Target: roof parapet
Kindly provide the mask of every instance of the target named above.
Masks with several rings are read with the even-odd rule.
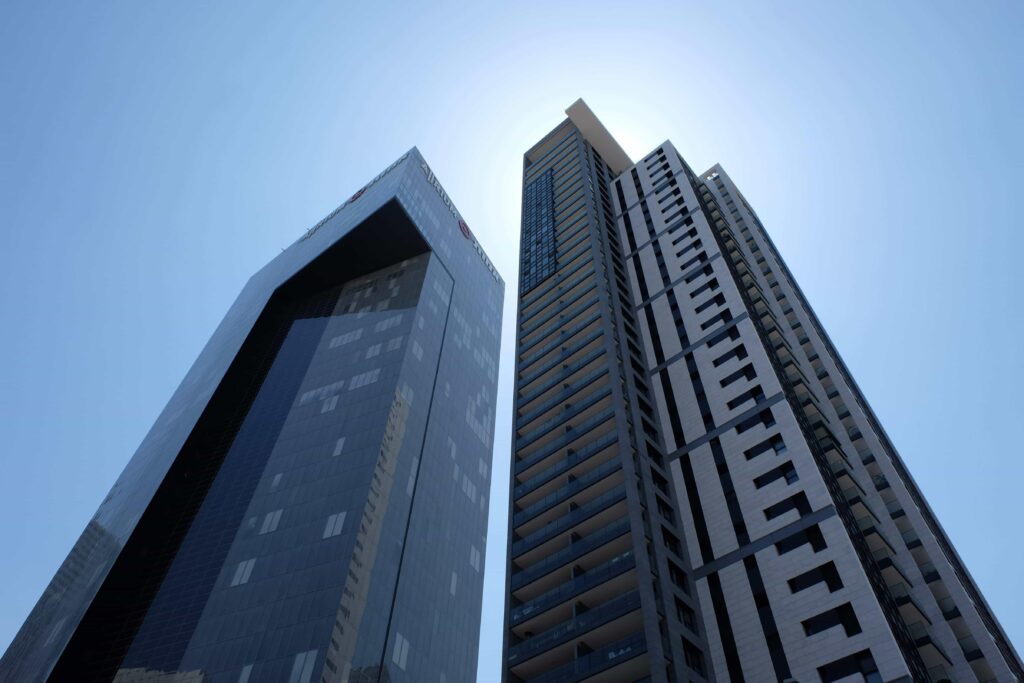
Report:
[[[634,165],[630,158],[581,97],[565,111],[569,119],[604,160],[615,174],[621,174]]]

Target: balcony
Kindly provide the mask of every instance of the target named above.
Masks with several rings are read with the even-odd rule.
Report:
[[[524,296],[521,309],[524,316],[532,315],[526,311],[554,290],[560,290],[565,282],[580,271],[583,268],[591,263],[592,259],[586,259],[573,265],[571,268],[560,267],[556,272],[555,279],[546,284],[541,285]],[[595,271],[591,270],[586,275],[592,274]]]
[[[952,620],[962,616],[960,611],[954,600],[950,595],[937,601],[937,603],[944,618],[948,621],[952,621]]]
[[[603,364],[580,377],[575,379],[573,383],[551,396],[546,397],[542,403],[531,407],[528,412],[524,412],[517,421],[517,428],[523,428],[531,422],[541,417],[548,411],[563,403],[608,373],[608,364]],[[521,404],[525,402],[521,400]]]
[[[536,300],[536,306],[531,304],[532,310],[528,313],[524,312],[520,320],[521,329],[542,313],[546,316],[549,308],[559,308],[578,297],[579,292],[593,279],[595,271],[589,269],[582,273],[574,276],[572,280],[562,285],[558,285],[555,289],[548,292],[548,297],[542,297]]]
[[[579,423],[606,407],[611,406],[611,386],[606,385],[593,392],[577,398],[575,402],[564,404],[563,409],[545,422],[535,426],[527,433],[519,436],[516,441],[516,448],[520,455],[528,455],[523,451],[532,445],[540,448],[550,441],[552,433],[559,427],[568,423]]]
[[[553,321],[574,315],[573,310],[577,312],[596,300],[596,281],[590,272],[585,278],[579,281],[579,285],[571,291],[562,293],[521,321],[520,325],[519,338],[521,342],[527,342],[528,338]],[[580,304],[582,297],[588,295],[587,303],[568,308],[574,304]]]
[[[527,496],[536,492],[543,496],[549,492],[540,489],[551,482],[562,474],[572,473],[581,477],[585,472],[574,470],[580,465],[593,457],[609,453],[618,440],[618,432],[610,431],[576,451],[569,450],[566,457],[557,462],[550,467],[525,480],[513,488],[513,500],[524,505],[532,505],[538,498],[527,500]],[[593,466],[597,466],[605,460],[599,457]]]
[[[635,558],[631,549],[599,565],[544,593],[530,601],[510,609],[510,626],[515,627],[534,619],[550,610],[609,582],[616,577],[623,575],[635,568]]]
[[[638,631],[632,635],[595,650],[536,677],[526,679],[528,683],[577,683],[585,680],[591,683],[609,683],[634,680],[649,672],[646,659],[639,657],[647,652],[646,642],[642,631]]]
[[[511,556],[518,561],[528,563],[532,560],[523,556],[531,550],[540,550],[533,555],[545,556],[548,549],[541,547],[572,531],[583,534],[593,531],[592,526],[603,526],[613,519],[625,513],[625,509],[615,509],[616,504],[626,501],[626,490],[624,485],[620,485],[558,518],[526,537],[512,544]],[[589,520],[590,524],[583,524]]]
[[[520,369],[524,370],[539,361],[546,358],[550,361],[556,354],[551,352],[562,350],[562,346],[567,346],[576,340],[578,334],[580,338],[587,337],[589,339],[600,337],[600,326],[598,322],[600,318],[600,312],[595,310],[591,315],[573,327],[561,329],[555,339],[534,350],[528,355],[520,355]],[[521,354],[528,349],[519,349]]]
[[[595,328],[591,333],[577,340],[572,344],[562,347],[557,354],[553,354],[543,363],[538,365],[529,372],[521,374],[518,386],[521,395],[524,403],[531,400],[551,387],[552,383],[571,374],[604,353],[603,345],[600,340],[601,332]]]
[[[514,514],[512,527],[521,533],[529,533],[533,531],[520,530],[521,526],[550,510],[557,505],[566,501],[601,481],[606,488],[615,484],[609,479],[610,475],[621,470],[621,463],[617,458],[605,462],[594,469],[575,479]],[[595,487],[594,496],[604,492],[601,487]]]
[[[905,623],[911,623],[918,622],[930,624],[931,623],[919,605],[914,599],[906,583],[901,582],[887,586],[891,595],[892,595],[902,617]]]
[[[597,294],[593,294],[586,300],[578,303],[570,309],[555,311],[546,319],[540,321],[527,332],[521,333],[519,340],[520,348],[524,350],[533,346],[543,339],[547,339],[559,329],[566,326],[595,306],[598,302]],[[591,289],[595,289],[595,285],[591,285]]]
[[[523,358],[525,366],[527,359],[544,353],[560,345],[564,340],[582,329],[587,325],[600,317],[600,311],[591,301],[584,310],[590,313],[582,317],[572,325],[558,325],[551,328],[543,335],[535,337],[531,342],[520,345],[518,349],[520,355],[537,347],[532,356]],[[548,342],[542,345],[540,341]]]
[[[634,590],[579,614],[543,632],[509,648],[507,663],[513,667],[553,648],[568,642],[639,609],[641,604],[639,591]]]
[[[534,582],[557,569],[571,562],[579,560],[589,553],[602,548],[613,541],[629,533],[631,527],[629,518],[623,517],[601,529],[572,543],[568,546],[547,556],[542,560],[526,568],[513,573],[511,577],[511,587],[514,592]],[[595,558],[594,564],[598,564],[626,550],[629,543],[620,548],[610,548],[606,557]],[[522,599],[532,599],[532,597],[518,597]],[[544,592],[545,588],[536,593]]]
[[[930,669],[934,667],[952,667],[953,664],[945,653],[929,633],[923,621],[918,621],[908,625],[908,629],[926,667]]]
[[[601,425],[614,419],[615,412],[613,407],[610,406],[578,424],[566,428],[565,432],[553,440],[546,443],[540,448],[532,452],[527,456],[516,460],[515,467],[516,476],[522,475],[562,449],[570,446],[580,438],[588,435]]]

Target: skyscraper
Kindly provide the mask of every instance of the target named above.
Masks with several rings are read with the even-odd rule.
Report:
[[[465,681],[475,677],[503,282],[420,153],[413,148],[252,277],[124,471],[0,662],[0,681],[291,683]]]
[[[525,154],[505,646],[505,679],[510,682],[643,681],[821,681],[1024,681],[1021,663],[748,203],[719,165],[697,176],[668,141],[635,165],[581,100],[569,107],[566,119]]]

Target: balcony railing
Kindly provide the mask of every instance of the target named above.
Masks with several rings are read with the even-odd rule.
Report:
[[[628,517],[623,517],[613,522],[601,529],[546,557],[528,568],[519,571],[513,574],[511,578],[512,590],[516,590],[568,563],[606,544],[630,530],[630,521]]]
[[[526,620],[562,603],[635,567],[635,558],[631,549],[533,599],[510,610],[510,623],[512,627]]]
[[[552,370],[559,365],[563,364],[566,359],[575,354],[602,335],[601,330],[594,330],[583,337],[570,346],[565,347],[560,354],[551,358],[544,364],[536,368],[529,373],[523,374],[522,378],[518,381],[517,386],[524,387]],[[602,353],[603,349],[599,347],[590,351],[585,360],[581,358],[576,362],[585,364]],[[537,389],[530,394],[538,394],[550,387],[550,383],[546,383],[544,389]],[[566,377],[567,368],[563,368],[561,375]],[[526,368],[525,363],[520,368]],[[524,402],[531,399],[524,399]]]
[[[571,328],[560,330],[560,335],[555,339],[544,345],[527,356],[521,357],[520,368],[526,368],[553,350],[558,348],[566,342],[571,337],[599,319],[600,315],[600,311],[596,311],[591,315]],[[600,333],[596,333],[593,338],[600,336]],[[527,350],[526,347],[519,352]]]
[[[600,311],[596,308],[590,315],[586,316],[574,325],[560,328],[556,327],[552,329],[552,333],[557,332],[557,336],[544,345],[540,345],[538,349],[529,356],[523,358],[523,366],[528,365],[535,358],[543,355],[562,344],[566,339],[596,320],[600,317]],[[537,338],[533,341],[523,345],[519,349],[520,353],[526,352],[538,345],[540,341],[550,338],[551,333]]]
[[[572,528],[602,511],[626,499],[626,490],[624,485],[619,485],[613,489],[560,517],[526,537],[512,544],[511,554],[514,558],[546,542]]]
[[[640,655],[646,652],[646,642],[642,632],[638,632],[628,637],[580,657],[564,665],[551,670],[535,678],[529,679],[527,683],[575,683]]]
[[[564,643],[633,611],[640,607],[640,591],[632,591],[586,611],[555,626],[548,630],[509,648],[507,661],[509,665],[514,665]]]
[[[550,432],[585,411],[611,394],[611,386],[605,386],[593,393],[589,394],[570,404],[567,408],[518,438],[516,445],[517,450],[524,448],[544,437]]]
[[[527,425],[538,416],[568,399],[607,373],[609,369],[607,365],[603,365],[588,373],[584,377],[580,378],[572,385],[522,415],[517,421],[517,428]]]
[[[605,462],[589,472],[561,487],[555,491],[513,515],[513,527],[517,527],[525,523],[559,503],[569,498],[620,469],[622,464],[617,458]]]
[[[597,426],[609,420],[614,417],[615,412],[612,406],[590,418],[574,428],[566,430],[565,434],[523,459],[515,462],[515,470],[517,475],[584,435]]]
[[[618,439],[618,432],[608,432],[577,451],[569,453],[566,458],[560,460],[555,464],[516,486],[513,491],[513,498],[517,500],[556,477],[586,460],[598,452],[616,443]]]

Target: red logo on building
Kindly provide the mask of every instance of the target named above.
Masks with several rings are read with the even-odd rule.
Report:
[[[473,236],[468,226],[464,220],[459,219],[459,227],[466,239],[473,240]]]
[[[367,188],[365,186],[358,191],[349,199],[347,203],[351,203],[355,201],[361,197]]]

